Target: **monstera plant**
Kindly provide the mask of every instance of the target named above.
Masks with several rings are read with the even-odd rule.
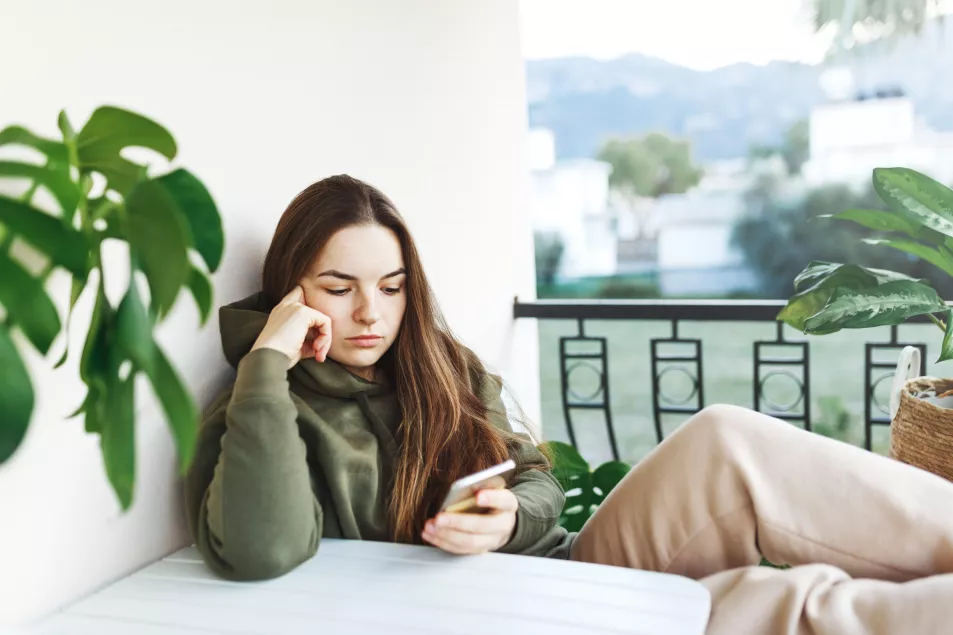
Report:
[[[857,265],[813,261],[794,279],[795,293],[778,316],[779,320],[807,334],[825,334],[848,328],[861,328],[901,324],[916,316],[924,316],[945,332],[938,361],[953,359],[953,322],[951,310],[927,281],[886,270],[865,268]],[[903,168],[878,168],[873,171],[873,186],[889,210],[845,210],[828,217],[853,222],[881,233],[884,237],[864,239],[867,243],[892,247],[927,261],[953,277],[953,190],[914,170]]]
[[[575,447],[561,442],[550,441],[542,445],[542,450],[551,459],[553,472],[566,494],[566,501],[559,521],[560,525],[571,531],[579,531],[610,492],[630,470],[630,465],[619,461],[611,461],[604,463],[593,470]]]
[[[22,441],[35,408],[35,393],[17,342],[30,345],[46,357],[61,336],[64,350],[56,366],[67,361],[67,328],[79,296],[93,284],[94,303],[77,370],[86,387],[86,397],[73,416],[84,415],[86,432],[99,434],[106,473],[124,510],[132,503],[135,472],[135,380],[140,373],[149,380],[170,424],[182,470],[192,461],[198,417],[196,403],[152,335],[155,328],[167,315],[184,287],[196,300],[203,323],[213,307],[210,277],[222,260],[224,241],[221,218],[208,190],[192,173],[180,168],[160,174],[122,155],[125,148],[147,148],[172,161],[178,150],[170,132],[148,118],[116,107],[100,107],[77,132],[62,111],[59,116],[60,139],[43,138],[17,125],[0,130],[0,153],[17,145],[15,157],[31,153],[37,161],[0,160],[0,192],[23,191],[16,197],[0,195],[0,401],[0,463],[8,459]],[[58,308],[48,293],[46,283],[53,270],[64,270],[73,279],[68,306]],[[105,264],[102,249],[106,241],[124,241],[129,248],[128,271],[119,271],[114,258]],[[128,280],[128,287],[117,307],[106,297],[104,275]]]

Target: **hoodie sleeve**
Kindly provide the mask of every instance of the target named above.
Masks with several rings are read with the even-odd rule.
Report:
[[[513,434],[501,396],[503,380],[493,375],[487,375],[481,387],[481,398],[487,406],[492,424],[513,436],[509,444],[511,457],[517,465],[517,475],[509,488],[518,498],[519,506],[516,516],[516,528],[509,542],[498,551],[504,553],[522,554],[535,551],[534,547],[555,527],[565,504],[565,497],[562,487],[548,468],[549,462],[527,434]]]
[[[322,510],[312,490],[304,443],[298,432],[297,409],[292,399],[287,379],[288,357],[277,351],[261,348],[246,355],[239,364],[234,389],[210,408],[201,427],[195,459],[186,477],[186,499],[188,519],[193,538],[209,567],[224,577],[235,580],[252,580],[274,578],[291,570],[315,554],[322,531]]]

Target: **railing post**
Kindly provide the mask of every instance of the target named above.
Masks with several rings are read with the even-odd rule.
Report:
[[[586,335],[584,317],[577,320],[577,335],[560,337],[560,358],[561,396],[565,420],[570,443],[575,447],[579,447],[572,420],[572,409],[601,409],[605,419],[610,448],[614,459],[619,460],[620,455],[612,418],[609,384],[608,345],[606,337],[591,337]],[[588,368],[597,374],[598,382],[596,390],[591,395],[581,395],[574,391],[572,385],[572,373],[583,368]],[[567,349],[571,344],[596,343],[597,352],[572,352]],[[596,362],[599,366],[593,366],[592,362]]]

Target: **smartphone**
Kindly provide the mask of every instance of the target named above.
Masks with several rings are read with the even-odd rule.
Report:
[[[489,489],[503,489],[506,485],[506,478],[516,467],[514,460],[508,460],[497,465],[459,479],[453,483],[441,507],[441,512],[462,513],[479,513],[481,509],[476,501],[476,495],[480,490]]]

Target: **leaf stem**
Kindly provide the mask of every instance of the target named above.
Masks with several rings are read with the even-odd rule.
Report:
[[[943,331],[946,332],[947,326],[943,321],[936,317],[932,314],[927,314],[929,319],[937,326]]]

